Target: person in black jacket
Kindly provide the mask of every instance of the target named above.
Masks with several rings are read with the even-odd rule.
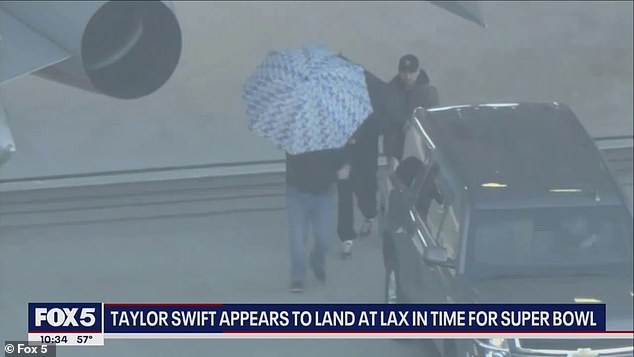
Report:
[[[308,230],[311,225],[315,236],[315,240],[309,261],[310,268],[317,279],[323,282],[326,278],[325,266],[328,243],[335,231],[336,187],[336,180],[344,180],[348,178],[350,169],[346,161],[344,149],[332,149],[312,152],[296,155],[286,154],[286,193],[287,209],[290,231],[291,275],[291,292],[298,293],[303,291],[306,272],[306,266],[305,245],[308,237]]]
[[[398,94],[389,99],[398,102],[394,105],[398,108],[398,113],[389,117],[387,121],[388,125],[383,134],[383,151],[390,161],[390,166],[394,169],[394,162],[402,159],[405,134],[403,128],[406,121],[410,119],[414,110],[418,107],[429,108],[439,105],[439,101],[437,89],[432,85],[426,72],[420,68],[418,58],[410,54],[400,57],[398,68],[399,73],[389,82],[390,91]]]
[[[378,139],[380,135],[380,114],[376,109],[362,124],[349,142],[347,148],[347,153],[350,164],[350,179],[338,181],[338,214],[337,231],[342,244],[342,254],[344,258],[351,255],[353,243],[358,236],[354,226],[354,201],[355,195],[358,208],[365,219],[358,235],[364,237],[369,235],[374,221],[377,215],[377,196],[378,186],[377,182],[378,160]]]

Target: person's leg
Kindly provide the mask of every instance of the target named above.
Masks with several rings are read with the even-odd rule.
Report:
[[[342,244],[342,253],[344,257],[350,256],[353,243],[356,237],[356,233],[354,229],[354,204],[353,187],[350,179],[345,180],[338,180],[337,183],[337,232]]]
[[[310,264],[313,271],[318,280],[325,281],[326,277],[325,269],[326,255],[328,251],[328,247],[333,234],[335,233],[335,213],[337,196],[336,191],[336,187],[334,186],[326,192],[315,197],[313,214],[311,216],[313,229],[315,236],[315,242],[311,253]]]
[[[357,182],[356,191],[358,206],[361,212],[366,219],[374,219],[377,215],[377,192],[378,188],[377,179],[377,174],[371,170],[368,170],[365,176]]]
[[[338,206],[337,215],[337,232],[341,241],[352,240],[356,237],[356,233],[354,229],[354,207],[353,186],[350,179],[337,181],[337,208]]]
[[[378,185],[377,181],[378,165],[378,139],[370,140],[364,145],[364,151],[358,160],[356,174],[354,178],[354,183],[358,206],[365,219],[359,234],[362,236],[367,236],[371,233],[373,224],[377,214],[377,197]]]
[[[309,214],[308,198],[306,194],[299,191],[295,188],[291,186],[287,186],[286,193],[286,202],[289,224],[290,259],[291,263],[291,291],[300,293],[303,289],[303,284],[305,279],[306,267],[306,251],[305,246],[308,234]]]

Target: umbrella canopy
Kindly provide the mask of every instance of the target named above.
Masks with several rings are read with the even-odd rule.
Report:
[[[480,10],[479,5],[476,1],[428,1],[433,4],[438,6],[450,12],[463,18],[473,22],[483,27],[487,27],[485,23]]]
[[[249,129],[258,135],[271,140],[275,145],[291,154],[295,154],[343,147],[363,122],[372,112],[372,108],[365,79],[363,68],[339,57],[337,53],[323,46],[310,46],[302,48],[271,51],[257,69],[244,83],[242,97],[246,104]]]
[[[372,115],[377,122],[382,131],[386,126],[390,125],[390,121],[401,116],[403,111],[402,102],[402,95],[393,87],[370,71],[365,68],[364,73],[367,88],[373,111]],[[341,58],[356,65],[356,63],[342,54],[338,54]]]
[[[375,112],[380,112],[382,115],[390,117],[397,117],[402,111],[402,95],[393,87],[368,70],[366,70],[365,73],[368,90],[373,108]]]

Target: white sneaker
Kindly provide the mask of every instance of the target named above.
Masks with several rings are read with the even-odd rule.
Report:
[[[352,248],[354,241],[352,240],[342,241],[342,256],[345,258],[349,257],[351,254]]]

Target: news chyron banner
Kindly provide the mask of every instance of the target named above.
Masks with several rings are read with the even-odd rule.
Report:
[[[606,335],[606,305],[601,303],[579,304],[519,304],[503,305],[475,304],[290,304],[227,304],[75,303],[29,303],[29,342],[62,345],[104,345],[104,339],[192,338],[407,338],[486,338],[511,336],[564,337],[594,334]],[[620,331],[630,337],[633,331]]]

